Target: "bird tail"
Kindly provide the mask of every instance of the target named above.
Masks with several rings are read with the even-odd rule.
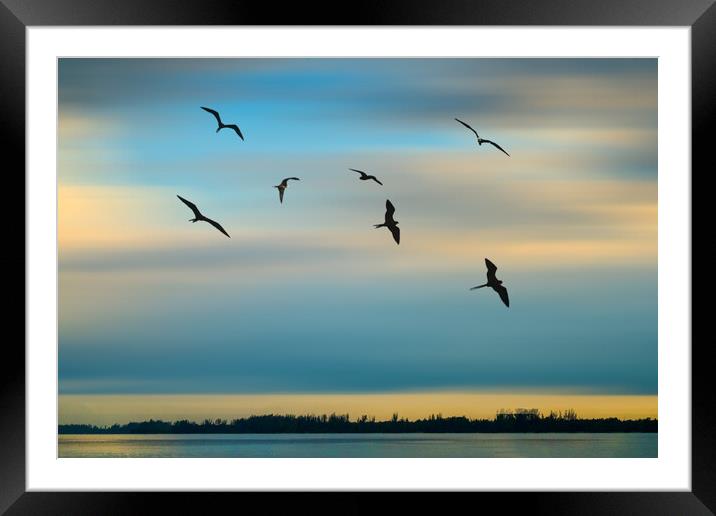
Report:
[[[224,127],[219,127],[216,129],[216,133],[217,133]]]
[[[374,224],[374,228],[377,228],[384,227],[387,225],[383,223],[381,224]]]
[[[488,286],[487,282],[486,284],[480,285],[470,288],[470,290],[473,290],[481,288]]]

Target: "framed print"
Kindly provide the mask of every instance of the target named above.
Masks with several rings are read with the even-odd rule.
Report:
[[[348,511],[366,510],[368,493],[377,491],[524,492],[517,502],[543,513],[709,514],[715,506],[713,433],[705,343],[692,338],[692,168],[705,168],[705,126],[713,112],[713,38],[716,10],[709,1],[658,5],[629,2],[614,11],[585,2],[543,1],[539,13],[522,3],[501,2],[369,5],[352,19],[316,8],[267,13],[239,2],[209,10],[188,1],[181,11],[166,5],[37,2],[3,3],[3,96],[7,150],[25,171],[25,347],[9,348],[12,370],[3,381],[2,509],[13,515],[27,512],[96,513],[111,505],[131,508],[160,491],[191,491],[207,492],[292,491],[352,491]],[[187,507],[186,495],[175,494],[171,502]],[[91,491],[145,491],[141,495]]]

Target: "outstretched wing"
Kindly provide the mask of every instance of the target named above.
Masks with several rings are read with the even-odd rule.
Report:
[[[382,182],[378,180],[375,176],[371,176],[371,177],[374,181],[382,186],[383,184]]]
[[[454,119],[464,126],[474,133],[477,138],[479,138],[479,136],[477,133],[471,126],[464,122],[456,118]]]
[[[225,125],[224,127],[233,129],[242,140],[243,142],[244,138],[239,128],[236,124],[231,124],[229,125]]]
[[[221,120],[220,116],[218,112],[212,109],[203,106],[200,108],[212,114],[216,119],[219,126],[222,126],[223,124]]]
[[[503,148],[494,142],[490,140],[484,139],[482,139],[482,143],[488,143],[494,146],[498,149],[504,153],[508,156],[510,156]]]
[[[297,177],[288,177],[290,178],[285,178],[283,181],[283,183],[288,184],[286,183],[290,180],[295,180],[299,181],[301,180]]]
[[[201,213],[200,212],[194,203],[191,202],[178,195],[176,196],[186,205],[191,209],[194,214],[195,217],[198,218],[202,217]]]
[[[365,177],[368,175],[364,172],[359,170],[353,169],[352,168],[348,170],[350,170],[358,173],[361,174],[361,177]]]
[[[496,275],[497,267],[489,259],[485,258],[485,262],[487,269],[487,277],[489,282],[496,282]]]
[[[492,288],[499,294],[499,295],[504,304],[508,307],[509,307],[509,299],[507,290],[504,286],[500,285]]]
[[[396,225],[390,225],[386,227],[388,227],[397,245],[400,243],[400,228]]]
[[[221,232],[225,235],[230,238],[229,234],[225,231],[223,227],[217,222],[211,219],[205,218],[204,220],[212,225]]]
[[[282,203],[284,195],[284,190],[285,189],[279,188],[279,192],[280,202]]]
[[[386,200],[386,218],[390,217],[392,219],[395,212],[395,208],[391,202],[390,200]]]
[[[396,226],[394,218],[395,209],[390,200],[386,200],[386,211],[384,219],[385,224],[389,226]]]

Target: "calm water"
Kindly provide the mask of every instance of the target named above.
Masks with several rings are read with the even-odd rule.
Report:
[[[246,457],[262,458],[267,457],[294,458],[329,457],[382,457],[391,458],[414,457],[489,457],[658,457],[657,433],[551,434],[233,434],[211,435],[59,435],[59,457],[201,457],[205,458]]]

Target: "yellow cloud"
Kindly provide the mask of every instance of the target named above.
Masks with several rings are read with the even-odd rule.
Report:
[[[96,137],[100,135],[107,136],[117,132],[119,128],[115,120],[111,124],[100,118],[91,116],[77,112],[73,112],[65,108],[60,111],[58,118],[58,140],[63,143],[70,143],[73,141],[86,141],[87,138]]]
[[[209,280],[230,269],[238,274],[288,276],[292,274],[351,269],[351,274],[382,274],[405,270],[437,270],[449,266],[470,265],[489,255],[526,267],[572,264],[654,263],[657,255],[657,185],[655,181],[608,179],[531,179],[525,164],[536,160],[541,169],[565,159],[535,153],[513,160],[500,159],[515,169],[507,170],[486,166],[471,153],[456,153],[448,155],[427,155],[402,161],[391,170],[392,182],[404,185],[397,203],[404,239],[396,249],[383,231],[370,229],[370,224],[379,220],[381,213],[365,219],[361,202],[326,206],[339,214],[326,222],[309,210],[308,227],[278,228],[252,213],[237,213],[226,200],[214,205],[218,217],[233,236],[230,242],[218,241],[214,232],[183,222],[191,215],[176,199],[174,191],[159,187],[98,186],[59,184],[59,248],[63,257],[82,257],[98,250],[148,251],[160,249],[176,249],[180,245],[196,248],[236,247],[271,253],[272,260],[251,263],[230,257],[216,261],[211,270],[204,270],[200,277]],[[421,210],[421,203],[433,198],[446,206],[443,212]],[[157,263],[147,263],[146,268],[161,274],[174,274],[178,265],[157,267]],[[194,266],[185,259],[182,268]]]
[[[60,183],[58,187],[58,236],[60,252],[74,248],[133,247],[160,243],[167,240],[167,228],[161,225],[162,218],[157,216],[157,210],[152,210],[163,196],[173,197],[172,193],[149,187],[135,188],[131,187],[66,185]]]
[[[656,110],[658,98],[655,82],[648,79],[637,78],[616,80],[609,78],[556,76],[552,77],[544,76],[540,77],[526,77],[522,80],[516,80],[503,83],[503,87],[533,109],[541,108],[546,109],[603,109],[615,110],[619,109],[632,110],[638,109],[649,110]]]
[[[580,145],[593,145],[602,148],[607,145],[610,149],[629,149],[642,148],[648,145],[657,146],[657,129],[651,129],[616,127],[609,127],[605,128],[597,127],[568,127],[554,127],[523,129],[511,129],[509,134],[530,140],[535,144],[542,142],[553,144]]]

